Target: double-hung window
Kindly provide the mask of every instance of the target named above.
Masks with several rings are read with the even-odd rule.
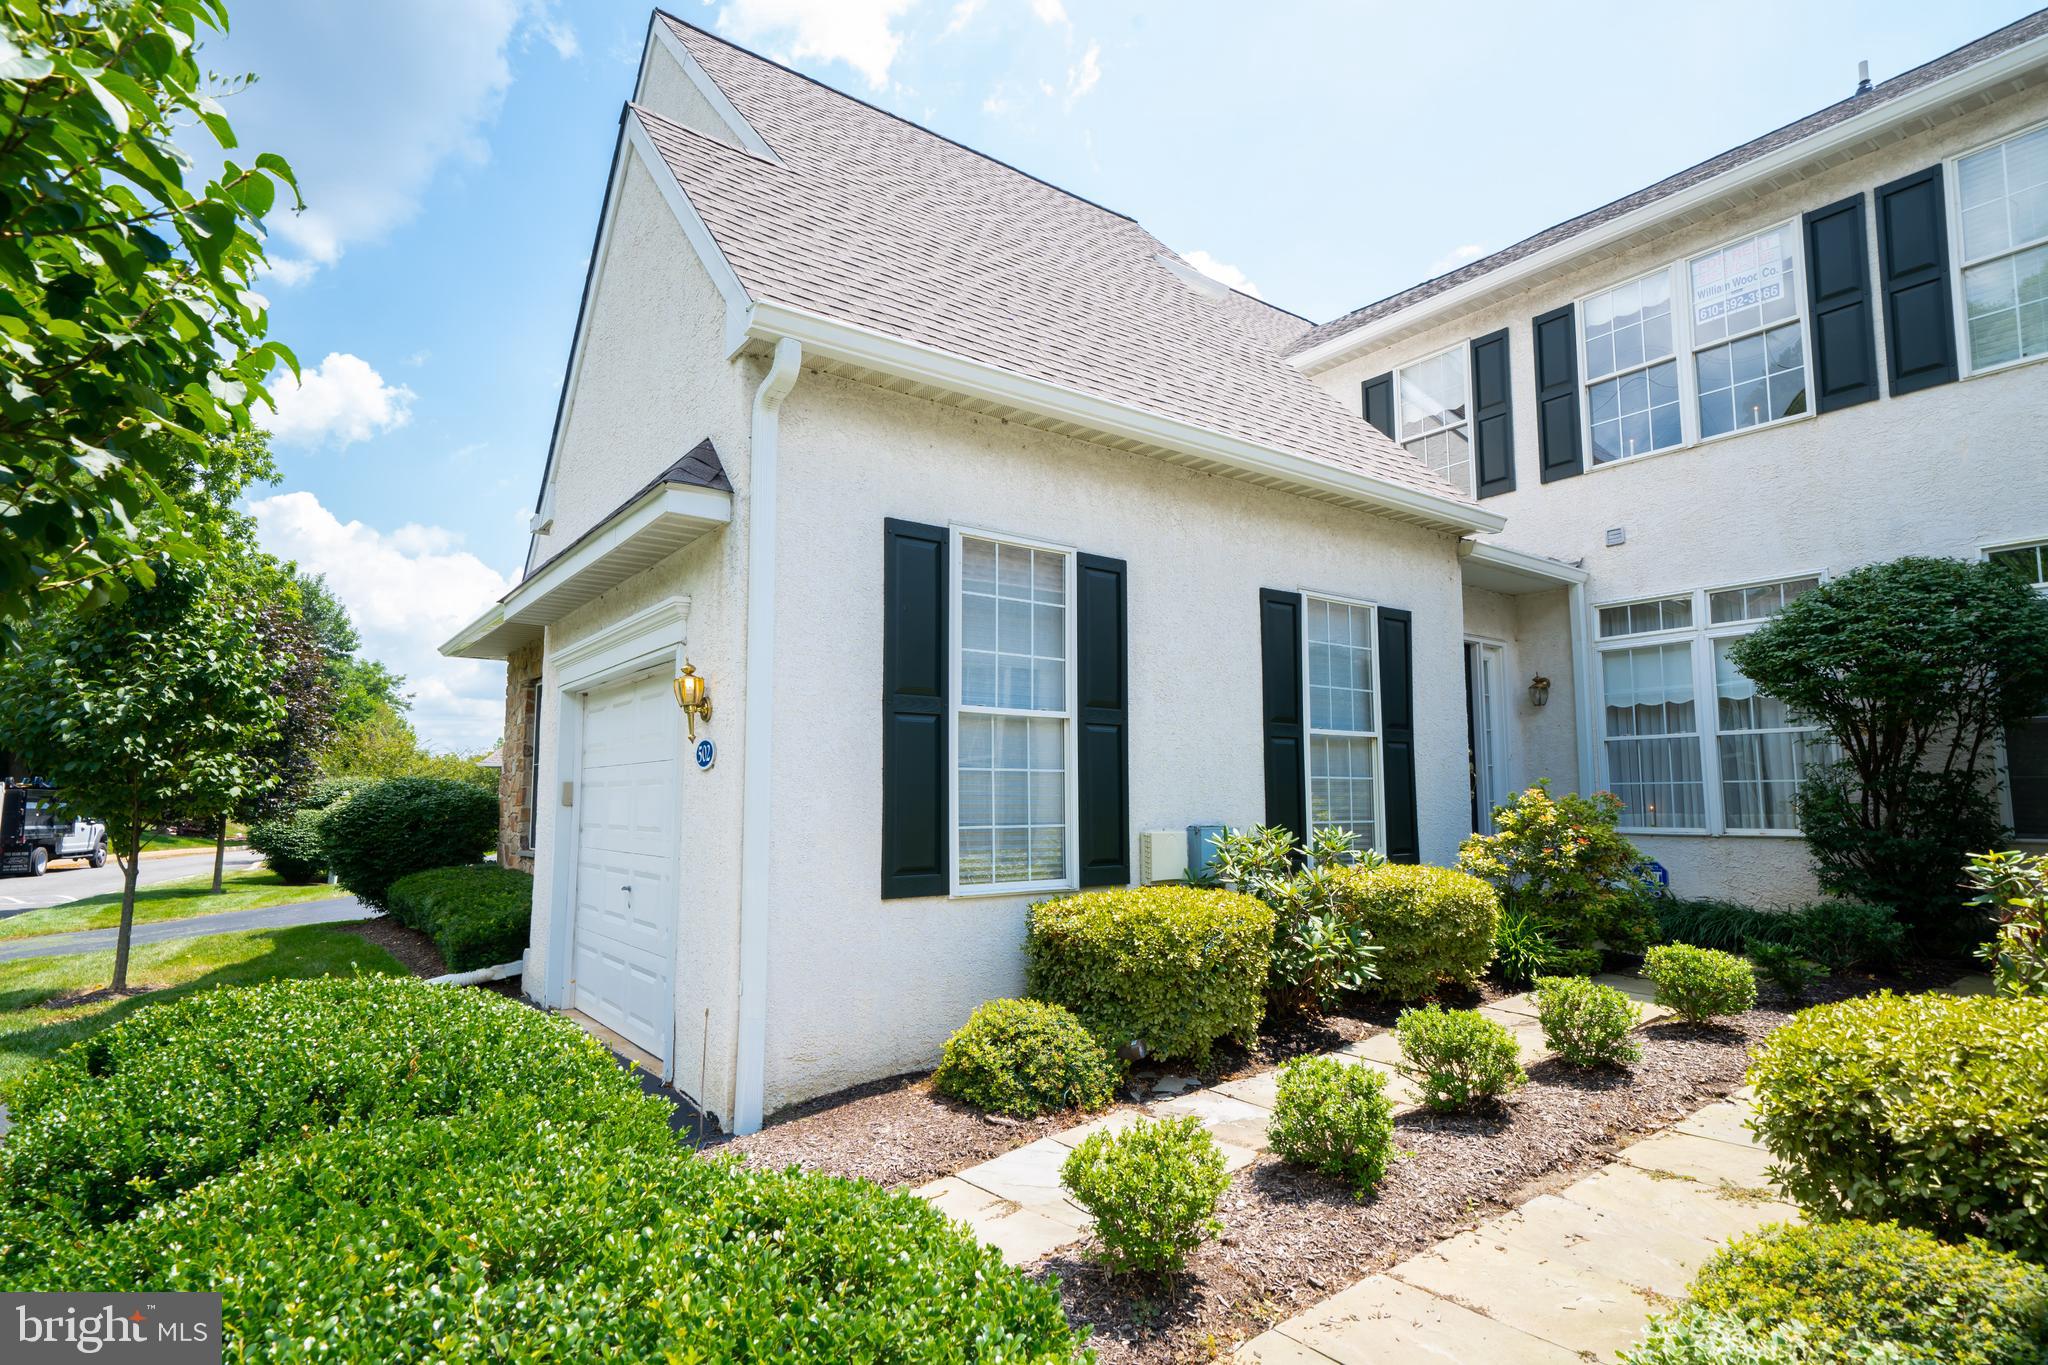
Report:
[[[1369,606],[1308,595],[1304,637],[1309,715],[1308,778],[1311,829],[1334,826],[1351,832],[1361,850],[1380,846],[1377,690],[1374,609]]]
[[[1469,414],[1469,380],[1465,347],[1457,347],[1397,370],[1395,384],[1398,399],[1398,434],[1403,446],[1459,491],[1472,491]]]
[[[1624,824],[1637,829],[1703,831],[1707,826],[1694,660],[1693,603],[1690,597],[1675,597],[1600,609],[1603,733],[1609,788],[1624,801]]]
[[[1666,269],[1583,300],[1583,365],[1592,462],[1597,465],[1677,446],[1683,439],[1670,272]]]
[[[1694,258],[1689,262],[1690,324],[1699,431],[1701,439],[1771,423],[1807,412],[1808,401],[1801,315],[1797,227],[1788,222]]]
[[[2048,352],[2048,127],[2041,127],[1957,160],[1956,193],[1961,247],[1959,255],[1970,370],[1983,370]]]
[[[1798,831],[1795,801],[1809,761],[1822,749],[1823,737],[1818,728],[1798,723],[1785,705],[1742,675],[1729,658],[1731,647],[1793,599],[1818,585],[1818,578],[1810,577],[1707,593],[1716,694],[1717,763],[1720,781],[1722,827],[1730,831],[1755,832]]]
[[[956,766],[955,888],[964,891],[1057,889],[1074,884],[1073,617],[1069,607],[1074,555],[1069,551],[961,532],[956,535],[955,628]]]
[[[2048,841],[2048,713],[2007,725],[2004,737],[2011,825],[2018,838]],[[2048,542],[1992,550],[1987,558],[2014,571],[2038,591],[2048,595]]]

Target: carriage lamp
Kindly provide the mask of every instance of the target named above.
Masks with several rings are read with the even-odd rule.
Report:
[[[1536,675],[1529,685],[1528,694],[1532,706],[1541,708],[1546,705],[1549,698],[1551,682],[1546,676]]]
[[[688,718],[688,731],[691,742],[696,740],[695,727],[698,718],[708,723],[714,712],[707,691],[706,680],[698,675],[693,665],[686,661],[672,685],[678,704]]]

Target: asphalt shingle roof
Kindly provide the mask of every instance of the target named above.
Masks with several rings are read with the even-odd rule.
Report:
[[[674,34],[777,155],[772,163],[638,106],[632,109],[751,297],[804,310],[1454,502],[1471,501],[1284,361],[1279,349],[1309,324],[1255,299],[1198,291],[1158,260],[1173,253],[1136,223],[662,14]]]

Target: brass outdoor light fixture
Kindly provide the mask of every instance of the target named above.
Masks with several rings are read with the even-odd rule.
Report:
[[[688,717],[688,734],[692,742],[696,740],[695,725],[699,718],[708,723],[713,713],[712,703],[708,696],[706,680],[698,675],[693,665],[686,661],[672,684],[678,705]]]
[[[1546,676],[1536,675],[1530,683],[1528,692],[1531,705],[1539,708],[1546,705],[1549,698],[1551,682]]]

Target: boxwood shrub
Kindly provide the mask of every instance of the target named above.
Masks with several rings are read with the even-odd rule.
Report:
[[[1756,1093],[1754,1128],[1777,1162],[1774,1175],[1794,1200],[1819,1219],[1893,1220],[1952,1240],[1974,1234],[2037,1262],[2048,1261],[2048,998],[1901,996],[1885,993],[1804,1010],[1766,1040],[1749,1068]]]
[[[467,864],[412,873],[392,883],[387,895],[389,913],[401,923],[432,937],[450,972],[461,972],[516,961],[528,948],[533,890],[532,874],[491,864]]]
[[[1061,1315],[1057,1290],[1025,1278],[922,1200],[861,1182],[698,1159],[667,1137],[616,1116],[592,1126],[563,1123],[546,1095],[493,1101],[476,1113],[328,1131],[270,1149],[250,1163],[131,1220],[44,1248],[0,1247],[0,1286],[10,1290],[145,1286],[158,1291],[200,1290],[222,1294],[227,1359],[275,1361],[737,1361],[1072,1362],[1079,1344]]]
[[[267,867],[289,884],[312,884],[325,879],[327,870],[320,832],[323,811],[308,808],[285,814],[258,823],[250,828],[247,841],[250,848],[263,856]]]
[[[321,838],[330,869],[345,888],[369,904],[384,908],[391,884],[405,875],[430,868],[475,862],[495,844],[499,826],[497,797],[468,783],[439,778],[409,777],[377,782],[328,810],[321,821]]]
[[[1031,1117],[1051,1111],[1103,1108],[1114,1100],[1117,1067],[1102,1046],[1067,1008],[1041,1001],[1000,999],[983,1003],[946,1042],[932,1083],[937,1091],[983,1110],[1016,1117]]]
[[[1182,1269],[1189,1254],[1224,1229],[1215,1211],[1229,1180],[1222,1151],[1197,1116],[1186,1116],[1139,1122],[1121,1133],[1099,1131],[1084,1139],[1068,1156],[1061,1169],[1062,1186],[1094,1217],[1098,1259],[1113,1273],[1164,1274]]]
[[[1309,1056],[1286,1062],[1277,1073],[1277,1098],[1267,1132],[1271,1149],[1285,1160],[1317,1170],[1346,1182],[1361,1201],[1379,1186],[1393,1153],[1393,1107],[1385,1092],[1385,1075],[1361,1063],[1348,1063],[1333,1056]]]
[[[544,1096],[558,1122],[644,1111],[666,1135],[667,1107],[644,1099],[607,1050],[569,1022],[491,993],[432,986],[412,978],[365,977],[288,981],[204,992],[137,1011],[109,1029],[71,1046],[22,1081],[12,1109],[16,1126],[0,1144],[0,1206],[33,1205],[78,1224],[117,1220],[239,1166],[265,1147],[339,1125],[462,1113],[492,1096]]]
[[[1274,920],[1270,907],[1248,895],[1183,886],[1157,886],[1085,892],[1032,907],[1027,938],[1027,990],[1031,997],[1065,1006],[1113,1053],[1135,1040],[1143,1043],[1149,1054],[1204,1062],[1217,1038],[1230,1038],[1249,1045],[1263,1016]]]
[[[1338,870],[1336,903],[1344,914],[1363,927],[1380,950],[1373,962],[1379,977],[1368,990],[1396,1001],[1420,1000],[1447,986],[1470,986],[1480,978],[1492,957],[1500,912],[1499,896],[1491,885],[1475,876],[1451,869],[1390,863],[1376,868],[1347,868]]]
[[[1501,1101],[1528,1080],[1519,1062],[1519,1044],[1510,1029],[1472,1010],[1443,1011],[1436,1003],[1421,1008],[1404,1010],[1397,1020],[1396,1033],[1403,1060],[1397,1069],[1417,1085],[1421,1102],[1433,1111],[1446,1112]]]
[[[1655,1003],[1673,1009],[1679,1017],[1689,1023],[1702,1024],[1719,1017],[1744,1013],[1755,1005],[1757,992],[1755,973],[1749,962],[1730,953],[1680,944],[1653,946],[1645,956],[1643,974],[1656,984]]]
[[[1640,1060],[1642,1049],[1632,1034],[1643,1013],[1623,992],[1581,977],[1544,977],[1537,978],[1534,998],[1546,1044],[1565,1064],[1576,1067],[1626,1067]]]

